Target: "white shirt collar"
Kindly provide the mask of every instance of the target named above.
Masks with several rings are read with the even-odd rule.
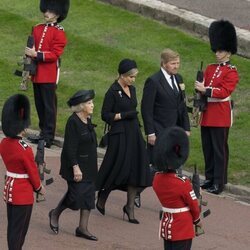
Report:
[[[171,88],[173,89],[171,78],[171,75],[168,74],[166,70],[162,67],[161,66],[161,70],[164,75],[164,76],[168,83]],[[175,77],[173,77],[174,81],[174,83],[178,91],[179,91],[179,90]]]
[[[162,67],[161,66],[161,70],[164,75],[164,76],[168,82],[169,83],[171,84],[171,75],[168,74],[166,70]]]

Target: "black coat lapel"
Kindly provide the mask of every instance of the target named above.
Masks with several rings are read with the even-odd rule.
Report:
[[[160,83],[165,90],[171,95],[172,95],[173,91],[165,77],[163,73],[162,72],[161,70],[160,72]]]

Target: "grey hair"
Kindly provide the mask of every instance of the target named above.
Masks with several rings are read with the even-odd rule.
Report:
[[[85,108],[85,103],[80,103],[74,106],[71,106],[71,111],[77,113],[78,113],[84,110]]]

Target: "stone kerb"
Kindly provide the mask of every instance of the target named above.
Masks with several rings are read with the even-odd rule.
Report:
[[[208,28],[211,22],[215,20],[183,9],[177,7],[157,0],[101,0],[101,1],[112,4],[116,6],[121,7],[130,11],[138,13],[146,17],[149,17],[167,24],[173,26],[177,27],[184,30],[196,35],[207,41],[208,39]],[[236,28],[238,39],[238,54],[244,57],[250,58],[250,32],[239,28]]]

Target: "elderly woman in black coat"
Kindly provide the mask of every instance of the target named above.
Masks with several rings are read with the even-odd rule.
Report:
[[[64,143],[61,155],[61,165],[60,174],[67,182],[68,186],[68,190],[55,209],[52,209],[49,214],[51,230],[57,235],[59,231],[58,220],[62,212],[67,208],[74,210],[80,210],[80,218],[79,225],[75,231],[75,235],[89,240],[93,240],[97,241],[97,238],[89,232],[87,227],[91,209],[95,209],[95,182],[97,174],[97,146],[96,135],[94,130],[94,126],[91,122],[90,116],[93,112],[94,105],[93,100],[95,94],[93,90],[80,90],[68,100],[68,104],[73,112],[73,113],[69,118],[66,125],[65,132]]]
[[[96,206],[100,213],[105,214],[105,203],[111,191],[117,189],[127,191],[127,202],[123,209],[123,215],[127,215],[130,223],[139,224],[139,221],[134,216],[134,199],[138,188],[150,186],[151,185],[150,181],[149,164],[146,152],[145,142],[143,139],[136,110],[137,104],[136,90],[133,84],[138,73],[136,62],[129,59],[123,59],[118,66],[119,77],[111,86],[106,93],[103,103],[102,110],[102,119],[110,125],[109,138],[108,147],[99,171],[98,174],[96,185],[98,191],[98,200]]]

